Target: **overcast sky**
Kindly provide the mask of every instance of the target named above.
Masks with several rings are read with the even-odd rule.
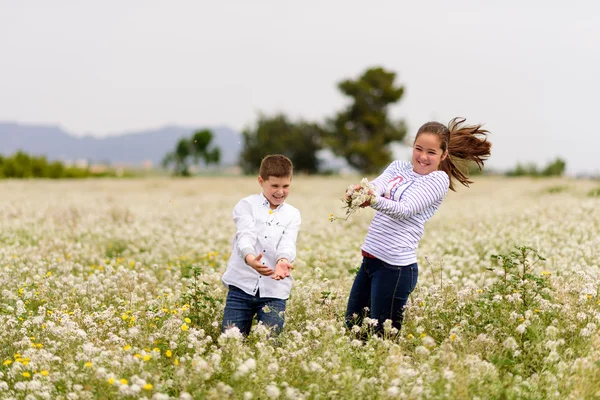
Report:
[[[421,123],[434,119],[444,122],[455,116],[464,116],[472,123],[484,123],[492,132],[493,154],[489,165],[500,169],[514,166],[517,161],[544,164],[559,156],[566,159],[569,173],[600,173],[600,130],[598,116],[600,85],[600,2],[594,1],[429,1],[270,0],[216,1],[113,1],[18,1],[0,0],[0,120],[37,124],[55,124],[76,135],[91,134],[102,136],[174,124],[188,126],[229,126],[239,131],[255,122],[258,112],[271,113],[282,111],[294,118],[323,121],[348,103],[335,86],[341,79],[358,77],[367,67],[382,66],[397,73],[397,82],[406,87],[404,98],[390,110],[393,117],[406,119],[412,135]]]

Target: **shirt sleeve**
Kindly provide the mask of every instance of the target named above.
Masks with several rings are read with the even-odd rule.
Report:
[[[372,181],[371,182],[375,187],[377,196],[382,196],[386,189],[388,182],[396,176],[397,174],[398,167],[400,163],[398,161],[394,161],[384,170],[385,171]]]
[[[399,220],[408,218],[421,213],[438,201],[444,198],[448,190],[449,184],[449,179],[447,173],[440,171],[435,171],[425,177],[419,185],[413,185],[407,189],[399,202],[382,197],[378,197],[372,208],[385,214],[392,218]]]
[[[290,262],[294,262],[296,255],[296,242],[299,230],[301,223],[301,218],[300,213],[297,209],[290,223],[286,226],[284,230],[280,240],[277,246],[276,255],[276,260],[282,258],[286,258]]]
[[[255,253],[255,246],[257,239],[257,232],[256,227],[252,213],[252,206],[248,200],[242,200],[233,208],[233,219],[236,226],[237,246],[238,254],[245,260],[246,255]]]

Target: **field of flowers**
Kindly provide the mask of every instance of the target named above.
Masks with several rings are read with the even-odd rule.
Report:
[[[230,250],[234,227],[230,212],[239,198],[259,191],[255,178],[224,177],[181,180],[162,179],[70,181],[0,181],[0,399],[55,399],[167,398],[247,399],[577,399],[600,398],[600,198],[599,183],[590,181],[478,178],[473,186],[451,193],[428,225],[419,250],[419,283],[409,302],[404,326],[397,336],[387,328],[386,338],[372,337],[364,343],[344,329],[343,319],[348,293],[361,258],[359,249],[374,211],[362,210],[347,220],[328,221],[330,214],[343,215],[341,197],[349,184],[358,182],[360,177],[307,178],[295,176],[289,201],[303,214],[292,294],[288,302],[285,331],[276,340],[261,326],[256,326],[246,341],[234,333],[219,334],[226,290],[220,282]]]

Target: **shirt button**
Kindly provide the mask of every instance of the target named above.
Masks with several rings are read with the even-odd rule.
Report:
[[[263,278],[262,277],[262,276],[263,275],[259,276],[259,279]]]
[[[267,238],[267,236],[264,237]]]

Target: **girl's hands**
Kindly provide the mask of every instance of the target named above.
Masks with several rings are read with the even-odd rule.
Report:
[[[358,191],[362,189],[362,186],[359,184],[355,184],[357,185],[351,186],[347,189],[345,196],[345,198],[348,202],[351,198],[352,194],[354,191]],[[363,208],[364,208],[369,206],[374,203],[375,199],[375,194],[370,188],[367,192],[370,197],[370,199],[365,201],[358,207]]]
[[[346,200],[350,200],[351,197],[354,191],[360,190],[363,187],[359,184],[357,184],[353,186],[352,185],[347,188],[345,196]]]

